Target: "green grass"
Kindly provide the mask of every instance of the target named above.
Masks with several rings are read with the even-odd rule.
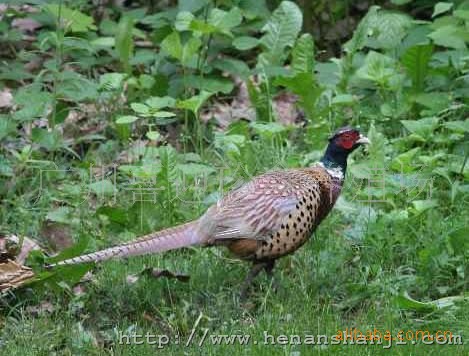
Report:
[[[290,1],[275,9],[277,2],[239,1],[235,10],[230,2],[187,2],[196,22],[174,2],[161,8],[141,7],[130,12],[121,6],[107,7],[102,19],[93,3],[65,1],[60,7],[39,7],[32,15],[42,25],[24,40],[13,20],[31,15],[13,10],[0,18],[1,39],[6,43],[0,57],[0,87],[3,100],[11,90],[13,101],[0,109],[0,229],[41,242],[45,252],[55,254],[54,239],[44,225],[51,224],[74,242],[73,255],[108,247],[144,234],[196,218],[217,200],[222,166],[224,190],[269,169],[307,166],[319,158],[332,130],[345,125],[360,126],[371,140],[367,155],[357,151],[351,159],[343,197],[307,244],[294,254],[279,260],[275,269],[276,291],[266,275],[259,275],[246,302],[240,302],[239,291],[250,265],[234,259],[224,249],[188,249],[96,265],[90,278],[73,287],[82,270],[73,267],[37,283],[1,296],[0,303],[0,355],[155,355],[207,354],[304,355],[316,354],[377,355],[468,355],[465,345],[399,345],[334,345],[282,344],[283,336],[332,335],[345,329],[389,331],[395,338],[399,331],[451,331],[465,342],[469,335],[467,215],[469,211],[467,37],[467,4],[442,5],[446,10],[434,16],[425,0],[399,7],[390,0],[380,9],[374,7],[360,20],[347,2],[332,1],[330,6],[317,6],[318,16],[332,23],[360,23],[334,58],[324,59],[324,41],[300,32],[300,9]],[[218,127],[217,120],[201,121],[207,109],[231,103],[237,111],[248,108],[245,97],[237,95],[238,81],[232,78],[243,78],[256,119],[242,112],[228,127]],[[119,344],[119,333],[151,334],[170,337],[168,345]],[[128,280],[150,266],[191,275],[188,282],[141,275],[134,284]],[[385,193],[366,187],[370,169],[385,166],[387,175]],[[129,187],[155,188],[155,203],[134,203]],[[210,340],[217,335],[250,335],[249,344],[214,345]],[[432,197],[416,194],[415,178],[433,181]],[[44,255],[36,253],[27,262],[39,276],[44,276]],[[287,114],[285,93],[293,93],[299,98],[293,114]],[[257,36],[252,49],[234,44],[245,36]],[[264,345],[265,333],[281,339],[275,344]],[[116,165],[116,198],[113,202],[112,172]],[[196,186],[196,180],[207,173],[207,187]],[[385,202],[368,204],[356,201],[369,197]],[[283,106],[283,113],[275,113],[273,102]],[[40,178],[40,170],[57,169]],[[431,302],[446,303],[445,307],[435,308]],[[180,183],[190,188],[178,193]],[[452,297],[467,300],[451,303]]]
[[[153,355],[157,349],[156,345],[142,344],[118,344],[118,333],[128,333],[166,335],[174,340],[160,351],[164,354],[179,355],[183,353],[230,354],[289,355],[295,352],[302,354],[350,354],[354,355],[389,354],[389,350],[380,345],[264,345],[264,331],[271,335],[333,335],[346,328],[389,330],[394,335],[401,330],[427,330],[434,333],[438,330],[448,330],[465,338],[468,332],[469,309],[467,303],[429,314],[404,311],[398,308],[394,298],[401,290],[408,290],[414,295],[433,295],[437,284],[445,283],[430,276],[440,277],[445,274],[438,270],[429,271],[419,258],[425,249],[437,246],[455,222],[465,219],[463,206],[453,216],[451,222],[441,220],[438,211],[429,212],[403,223],[394,223],[390,226],[381,221],[368,224],[367,231],[359,245],[344,237],[343,233],[349,222],[337,210],[322,224],[314,237],[294,255],[281,259],[274,273],[280,287],[275,292],[266,275],[259,275],[247,301],[239,303],[240,286],[248,270],[248,264],[231,259],[227,253],[218,249],[191,249],[154,256],[135,257],[125,261],[112,261],[101,264],[96,270],[91,281],[83,283],[86,292],[80,296],[69,293],[48,295],[53,310],[38,313],[30,308],[45,297],[32,290],[19,298],[7,297],[10,309],[3,320],[4,325],[1,334],[3,354],[27,355],[72,354]],[[419,345],[393,345],[391,353],[399,355],[468,354],[463,345]],[[163,278],[159,279],[143,276],[134,284],[129,284],[125,278],[142,270],[146,265],[191,274],[188,283]],[[209,336],[200,348],[197,344],[202,338],[207,328],[208,335],[231,334],[248,334],[251,338],[249,345],[211,345]],[[175,345],[176,334],[181,344],[187,341],[195,323],[200,317],[191,346]]]

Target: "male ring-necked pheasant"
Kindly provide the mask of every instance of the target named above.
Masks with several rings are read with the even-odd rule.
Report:
[[[270,275],[276,259],[293,252],[304,244],[333,207],[340,193],[344,180],[348,155],[361,145],[370,141],[355,128],[345,127],[337,131],[330,139],[325,153],[320,162],[311,167],[270,172],[257,176],[237,189],[230,192],[207,210],[205,214],[197,220],[146,235],[136,240],[100,251],[65,260],[51,266],[103,261],[115,257],[123,257],[153,253],[197,245],[205,246],[224,245],[239,258],[253,261],[254,265],[246,280],[245,287],[264,268]]]

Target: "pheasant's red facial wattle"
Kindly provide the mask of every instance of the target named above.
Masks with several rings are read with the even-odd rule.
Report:
[[[356,131],[349,131],[351,132],[347,132],[343,133],[338,137],[336,142],[338,146],[342,147],[346,150],[350,150],[355,144],[359,138],[360,136],[358,132]]]
[[[347,165],[347,158],[355,149],[364,144],[369,144],[370,142],[367,137],[363,136],[358,129],[347,127],[343,127],[335,132],[333,136],[329,138],[329,144],[321,161],[326,168],[341,168],[344,173]]]

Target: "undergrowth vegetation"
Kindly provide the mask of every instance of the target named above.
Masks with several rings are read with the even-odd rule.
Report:
[[[387,352],[382,346],[319,345],[262,345],[265,330],[270,334],[333,334],[346,328],[398,330],[447,330],[469,338],[468,278],[469,144],[468,96],[469,92],[469,2],[394,1],[369,7],[335,57],[321,58],[321,39],[302,31],[305,9],[290,1],[198,0],[192,1],[146,2],[126,9],[116,4],[93,6],[88,1],[26,2],[2,5],[0,27],[0,185],[2,233],[30,237],[42,247],[30,253],[27,262],[36,275],[36,281],[1,297],[0,352],[7,354],[154,354],[156,345],[118,344],[119,333],[150,332],[182,340],[165,346],[164,354],[199,353],[242,353],[246,347],[257,354],[307,354],[323,352],[361,354]],[[302,250],[279,261],[275,273],[280,286],[275,292],[269,280],[261,274],[247,304],[239,304],[239,288],[249,266],[232,258],[226,250],[191,249],[104,263],[96,268],[86,265],[45,271],[44,264],[127,241],[150,232],[197,218],[225,192],[257,174],[279,168],[308,166],[320,158],[331,132],[344,125],[359,126],[372,142],[366,152],[356,152],[351,159],[343,193],[333,211]],[[210,334],[250,334],[259,344],[239,345],[184,344],[194,330],[197,342],[207,329]],[[394,354],[465,354],[464,345],[409,345],[392,346]],[[154,278],[146,271],[150,267],[191,275],[187,284],[178,279]],[[345,16],[353,6],[350,1],[331,1],[331,16]]]

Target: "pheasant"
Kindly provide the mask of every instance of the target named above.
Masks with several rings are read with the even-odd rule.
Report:
[[[197,220],[149,234],[133,241],[96,252],[68,259],[49,266],[50,267],[107,260],[116,257],[125,257],[166,251],[191,246],[209,246],[220,245],[225,246],[240,259],[252,261],[253,266],[246,279],[244,286],[248,286],[254,277],[263,269],[271,276],[276,259],[294,252],[304,244],[333,207],[340,193],[344,181],[348,155],[362,144],[368,144],[369,140],[356,129],[345,126],[334,133],[321,160],[312,167],[269,172],[258,176],[227,194],[211,207]]]

